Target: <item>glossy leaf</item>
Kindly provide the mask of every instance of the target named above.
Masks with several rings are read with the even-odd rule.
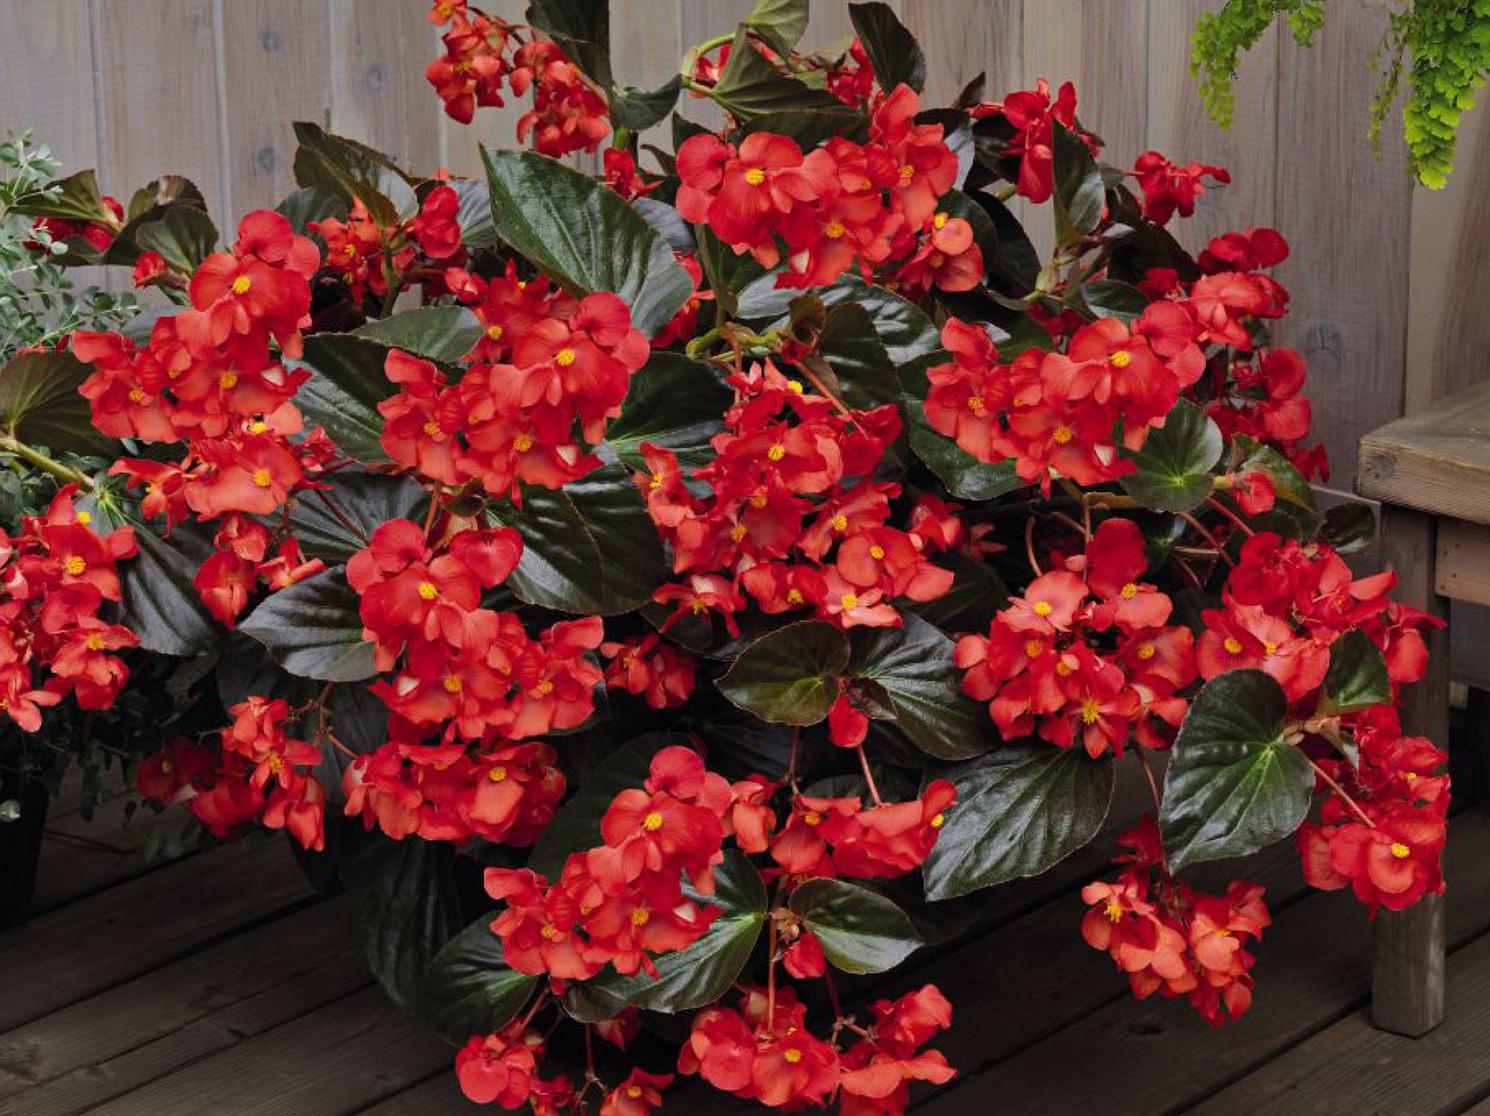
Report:
[[[660,87],[650,90],[627,86],[612,85],[609,90],[610,115],[616,125],[636,131],[642,131],[662,121],[675,107],[681,88],[681,77],[676,75]]]
[[[933,429],[925,416],[921,399],[908,398],[903,409],[909,446],[956,498],[981,502],[991,500],[1025,486],[1025,482],[1019,478],[1013,460],[994,463],[981,462],[959,446],[956,442]]]
[[[749,28],[768,41],[781,56],[789,55],[800,41],[807,27],[809,16],[809,0],[759,0],[744,21]]]
[[[159,217],[141,225],[134,233],[134,241],[142,251],[153,251],[159,254],[167,263],[180,270],[191,272],[217,247],[218,232],[210,217],[201,209],[188,205],[171,205],[164,210]]]
[[[289,220],[295,232],[300,235],[311,236],[310,223],[331,219],[345,221],[349,214],[348,205],[341,197],[330,191],[313,187],[303,187],[292,192],[279,202],[274,210]]]
[[[1121,485],[1140,505],[1150,510],[1174,512],[1189,511],[1204,502],[1214,488],[1212,469],[1220,458],[1223,448],[1223,439],[1217,426],[1198,406],[1181,398],[1167,417],[1164,426],[1150,430],[1142,448],[1130,456],[1138,470],[1119,479]]]
[[[50,217],[87,223],[111,221],[115,218],[102,201],[103,196],[93,169],[86,169],[50,183],[43,189],[23,196],[11,207],[14,213],[31,217]]]
[[[1273,447],[1262,444],[1243,434],[1237,434],[1232,437],[1234,464],[1230,471],[1237,474],[1260,471],[1272,483],[1277,499],[1294,505],[1312,515],[1316,509],[1312,488],[1297,468]]]
[[[931,900],[948,899],[1018,878],[1041,874],[1096,837],[1108,814],[1114,785],[1114,762],[1091,760],[1081,748],[1061,749],[1039,740],[1029,744],[999,746],[986,755],[934,772],[934,777],[950,779],[957,791],[956,804],[948,809],[938,839],[922,870],[927,896]]]
[[[942,596],[929,602],[907,602],[904,606],[946,633],[987,631],[995,612],[1004,606],[1009,595],[1008,588],[989,563],[969,556],[960,551],[953,550],[936,554],[932,559],[936,565],[953,571],[955,579],[952,588]]]
[[[849,660],[849,641],[840,629],[821,621],[807,620],[785,625],[761,637],[745,648],[728,672],[717,683],[719,689],[733,704],[767,721],[796,725],[812,725],[824,719],[840,691],[838,678],[845,673]]]
[[[421,522],[428,499],[423,488],[409,476],[377,474],[345,469],[328,477],[329,491],[299,493],[291,505],[289,521],[292,534],[302,545],[307,556],[321,559],[331,564],[345,563],[354,554],[367,546],[371,535],[381,524],[397,517]]]
[[[482,328],[472,312],[464,307],[449,304],[416,308],[371,321],[353,331],[352,336],[366,338],[429,360],[448,363],[458,361],[472,349],[482,336]]]
[[[360,940],[371,971],[389,997],[402,1007],[416,1011],[421,1001],[426,974],[434,957],[461,929],[459,906],[451,873],[453,850],[447,843],[411,839],[395,842],[379,837],[342,862],[342,873],[360,908]]]
[[[1095,229],[1100,222],[1105,204],[1105,190],[1099,166],[1083,139],[1056,120],[1053,126],[1053,194],[1059,244],[1072,244]]]
[[[633,376],[620,415],[609,423],[605,440],[628,468],[645,470],[640,445],[651,443],[676,452],[683,468],[697,467],[714,457],[709,440],[723,429],[722,415],[733,401],[733,392],[725,386],[713,366],[672,352],[655,350],[645,366]]]
[[[830,285],[813,289],[812,293],[828,309],[845,302],[858,304],[868,312],[892,362],[899,369],[940,350],[940,331],[928,315],[917,305],[890,291],[867,283],[857,275],[846,274]],[[775,272],[752,281],[740,290],[738,316],[750,321],[772,321],[783,318],[788,314],[790,304],[801,292],[775,287]]]
[[[304,363],[316,372],[295,395],[295,402],[310,422],[320,425],[340,450],[362,463],[375,464],[390,460],[380,443],[384,422],[377,405],[397,392],[383,370],[389,348],[377,340],[347,334],[319,334],[304,338]]]
[[[899,964],[923,944],[909,917],[894,901],[862,885],[839,879],[818,878],[808,880],[793,892],[788,906],[817,937],[827,960],[841,971],[857,974],[883,972]]]
[[[837,111],[843,104],[824,90],[810,88],[799,79],[784,74],[756,48],[743,26],[737,33],[731,45],[729,57],[711,96],[722,108],[743,121],[769,113],[820,109]]]
[[[1079,293],[1081,303],[1098,318],[1115,318],[1125,323],[1130,323],[1143,313],[1150,301],[1146,295],[1136,287],[1118,280],[1104,278],[1090,280],[1080,286]]]
[[[531,24],[548,33],[581,70],[603,88],[608,88],[612,83],[609,36],[610,19],[608,0],[530,0],[526,17]]]
[[[344,568],[335,566],[271,594],[241,621],[238,629],[262,643],[277,662],[293,675],[326,681],[347,682],[369,678],[376,674],[372,644],[364,640],[357,593],[347,584]]]
[[[388,156],[356,141],[327,132],[315,123],[297,122],[292,126],[298,143],[293,166],[296,183],[302,187],[322,189],[340,198],[349,207],[359,199],[378,226],[388,228],[398,223],[401,211],[413,209],[414,197],[410,179]]]
[[[863,306],[845,302],[828,309],[822,326],[818,344],[821,361],[826,361],[839,390],[837,394],[849,407],[866,410],[888,403],[898,402],[901,394],[900,380],[886,348],[875,331],[873,318]]]
[[[525,486],[520,508],[505,504],[493,512],[494,519],[521,532],[525,546],[519,565],[505,584],[522,601],[564,612],[608,616],[631,611],[644,605],[668,575],[660,540],[628,467],[609,464],[558,490]]]
[[[693,285],[665,240],[619,196],[590,177],[546,157],[532,153],[483,149],[494,224],[501,239],[575,295],[612,290],[630,307],[635,327],[648,337],[659,331],[693,293]]]
[[[840,103],[836,108],[827,106],[808,110],[784,110],[764,113],[744,122],[740,130],[742,135],[763,132],[786,136],[796,141],[804,151],[812,150],[833,137],[841,137],[861,143],[867,136],[868,120],[866,115]]]
[[[121,566],[123,622],[136,633],[144,650],[181,657],[193,656],[211,650],[222,637],[222,630],[206,610],[192,580],[209,551],[207,541],[185,525],[178,526],[169,540],[159,538],[154,528],[133,522],[140,552]],[[190,557],[182,548],[194,544]]]
[[[874,696],[881,707],[871,714],[893,722],[920,750],[939,759],[955,760],[985,753],[995,742],[995,733],[985,711],[961,693],[955,662],[953,641],[932,624],[909,612],[900,628],[857,628],[852,634],[852,656],[847,673],[875,684]]]
[[[70,352],[18,352],[0,371],[0,431],[24,443],[49,449],[114,454],[118,443],[96,431],[91,422],[89,404],[78,392],[78,387],[92,374],[92,367],[76,359]]]
[[[1298,748],[1284,740],[1283,725],[1289,701],[1276,681],[1258,670],[1228,671],[1210,681],[1194,698],[1173,747],[1165,779],[1160,825],[1171,871],[1206,860],[1248,855],[1295,832],[1308,813],[1315,781],[1309,761]]]
[[[452,1045],[461,1046],[472,1036],[495,1032],[511,1021],[532,997],[540,978],[520,973],[505,964],[501,941],[490,929],[492,915],[482,916],[448,941],[430,961],[423,977],[419,1014]]]
[[[876,78],[883,90],[890,91],[903,82],[918,93],[924,88],[926,77],[926,61],[919,45],[888,4],[874,2],[849,5],[850,16],[856,33],[869,56]]]
[[[1366,551],[1375,543],[1378,530],[1376,515],[1370,504],[1364,501],[1345,500],[1326,509],[1321,519],[1315,541],[1332,547],[1341,554],[1354,554]]]
[[[1327,716],[1357,712],[1392,700],[1391,687],[1386,664],[1382,653],[1363,630],[1353,628],[1337,638],[1329,647],[1329,665],[1323,686],[1321,713]]]
[[[647,196],[642,196],[632,200],[632,208],[657,232],[663,237],[675,252],[684,253],[695,251],[697,246],[694,236],[688,224],[671,205]]]

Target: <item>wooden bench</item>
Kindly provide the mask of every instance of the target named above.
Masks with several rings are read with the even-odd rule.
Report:
[[[1420,412],[1385,425],[1361,439],[1357,483],[1359,494],[1382,502],[1381,548],[1384,564],[1399,573],[1398,599],[1435,616],[1446,619],[1449,599],[1490,606],[1490,383],[1485,383]],[[1444,999],[1444,897],[1433,897],[1400,914],[1383,914],[1377,922],[1372,1014],[1377,1027],[1416,1038],[1442,1022]],[[1448,748],[1450,656],[1448,632],[1440,630],[1428,638],[1430,658],[1426,679],[1402,692],[1402,718],[1405,731],[1430,737],[1439,747]],[[1475,758],[1473,788],[1483,804],[1488,796],[1484,746]],[[1471,716],[1484,715],[1483,701],[1471,701]]]

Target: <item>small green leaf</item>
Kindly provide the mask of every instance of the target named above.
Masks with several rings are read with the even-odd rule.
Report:
[[[1023,745],[1003,745],[978,758],[933,772],[936,777],[949,779],[957,790],[956,804],[946,812],[944,825],[922,871],[928,900],[950,899],[1021,877],[1039,875],[1093,839],[1107,818],[1114,786],[1114,763],[1091,760],[1081,748],[1060,749],[1042,741]]]
[[[357,593],[347,584],[344,567],[331,568],[277,591],[260,603],[240,624],[240,630],[263,644],[276,661],[293,675],[326,681],[349,682],[370,678],[376,673],[372,643],[364,640]]]
[[[506,584],[521,601],[565,612],[608,617],[640,608],[666,579],[667,569],[661,544],[642,497],[627,468],[619,464],[602,467],[560,489],[524,487],[521,508],[505,504],[491,512],[495,521],[520,531],[525,545],[520,563]]]
[[[783,73],[757,49],[742,25],[732,42],[729,57],[711,97],[724,109],[743,121],[769,113],[808,110],[840,110],[843,104],[824,90],[810,88],[801,80]]]
[[[1210,472],[1219,460],[1223,449],[1223,439],[1217,426],[1198,406],[1180,398],[1162,426],[1150,430],[1141,449],[1130,456],[1138,470],[1119,479],[1121,485],[1140,505],[1151,510],[1173,512],[1188,511],[1202,504],[1213,491],[1215,481]]]
[[[918,615],[907,613],[901,628],[858,628],[852,632],[852,655],[846,674],[874,684],[873,696],[880,708],[869,711],[877,719],[892,721],[922,752],[944,760],[963,759],[986,752],[994,743],[993,728],[984,710],[961,693],[955,661],[953,640]]]
[[[473,348],[482,336],[482,328],[470,309],[449,304],[416,308],[371,321],[353,331],[351,335],[373,340],[389,348],[395,348],[425,359],[447,363],[457,362]]]
[[[1371,706],[1391,702],[1391,687],[1384,656],[1363,630],[1353,629],[1338,637],[1330,646],[1328,670],[1324,681],[1320,712],[1326,716],[1358,712]]]
[[[907,914],[892,900],[861,885],[838,879],[818,878],[809,880],[794,890],[788,906],[817,937],[827,960],[841,971],[856,974],[883,972],[901,963],[923,944]]]
[[[21,197],[12,208],[15,213],[31,217],[51,217],[87,223],[111,221],[115,218],[104,204],[94,169],[86,169],[47,184],[43,189]]]
[[[714,457],[709,440],[723,429],[722,415],[733,401],[733,392],[725,386],[713,366],[668,351],[656,351],[633,377],[620,416],[610,421],[605,439],[625,465],[638,470],[646,469],[640,449],[642,443],[652,443],[677,453],[682,468],[698,467]]]
[[[768,41],[781,56],[789,55],[800,41],[807,27],[809,16],[809,0],[759,0],[744,21],[747,27]]]
[[[422,983],[420,1015],[451,1044],[459,1046],[473,1036],[495,1032],[510,1022],[530,999],[540,978],[520,973],[505,964],[501,941],[490,931],[491,915],[484,915],[448,941],[429,962]]]
[[[681,76],[674,76],[671,80],[654,90],[647,90],[629,86],[611,86],[609,90],[609,103],[611,119],[619,126],[639,132],[651,127],[665,119],[675,106],[681,89]]]
[[[903,83],[919,93],[923,90],[926,78],[926,62],[919,44],[886,3],[874,2],[849,5],[850,17],[857,35],[869,56],[875,76],[882,89],[888,93]]]
[[[1105,204],[1105,189],[1099,166],[1083,138],[1056,120],[1053,124],[1053,193],[1057,223],[1058,243],[1065,246],[1074,243],[1095,229],[1101,220]]]
[[[1098,318],[1114,318],[1129,324],[1143,313],[1150,301],[1146,295],[1136,287],[1118,280],[1104,278],[1090,280],[1080,286],[1078,293],[1081,305]]]
[[[1248,855],[1295,832],[1307,815],[1315,781],[1308,758],[1284,738],[1283,725],[1289,702],[1278,682],[1258,670],[1230,671],[1211,680],[1193,699],[1174,745],[1165,779],[1160,825],[1171,871],[1202,861]]]
[[[94,430],[88,401],[78,394],[78,388],[92,374],[92,369],[67,351],[20,352],[0,369],[0,428],[21,442],[50,449],[114,455],[118,443]]]
[[[843,631],[825,622],[810,620],[784,625],[750,644],[716,685],[733,704],[769,722],[809,726],[823,720],[840,692],[839,679],[845,672],[849,661],[849,642]]]
[[[496,151],[483,148],[494,224],[501,239],[576,296],[598,291],[614,291],[630,308],[635,327],[648,337],[657,333],[693,294],[693,285],[665,240],[616,194],[593,179],[554,160],[529,152]]]
[[[312,187],[304,187],[289,193],[274,209],[287,219],[296,233],[305,236],[311,235],[309,223],[332,219],[345,221],[349,214],[347,203],[339,196],[333,192]]]
[[[186,203],[166,207],[160,216],[141,225],[134,231],[134,240],[140,250],[157,252],[170,266],[191,273],[217,246],[218,232],[210,217],[200,208]]]
[[[868,119],[864,114],[841,104],[834,108],[828,107],[806,110],[781,110],[758,115],[743,123],[740,130],[742,135],[764,132],[786,136],[796,141],[804,151],[815,149],[834,136],[860,142],[867,137]]]

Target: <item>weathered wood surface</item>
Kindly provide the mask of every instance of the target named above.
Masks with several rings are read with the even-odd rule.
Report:
[[[1449,397],[1429,408],[1373,430],[1362,439],[1358,486],[1362,494],[1379,500],[1475,523],[1490,524],[1490,381]]]
[[[1456,520],[1441,520],[1437,532],[1437,556],[1435,564],[1435,588],[1439,594],[1457,601],[1466,601],[1490,607],[1490,525],[1474,524]]]

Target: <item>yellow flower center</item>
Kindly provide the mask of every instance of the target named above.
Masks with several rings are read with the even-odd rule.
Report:
[[[272,482],[272,474],[268,469],[260,468],[253,472],[251,478],[253,484],[258,487],[263,488],[269,488]]]
[[[1081,717],[1084,724],[1089,725],[1096,723],[1100,716],[1100,705],[1094,698],[1088,698],[1083,701],[1081,708]]]
[[[570,367],[575,363],[576,355],[573,349],[567,347],[560,350],[555,357],[555,362],[561,367]]]
[[[835,531],[842,532],[846,531],[848,524],[848,519],[842,512],[834,516],[830,522]]]
[[[1130,351],[1123,349],[1119,349],[1111,354],[1109,358],[1110,365],[1115,368],[1120,370],[1125,368],[1131,363],[1132,357]]]
[[[808,811],[803,816],[804,823],[810,827],[816,827],[821,823],[822,819],[821,815],[815,811]]]
[[[790,604],[797,605],[802,604],[804,599],[802,593],[797,588],[790,588],[786,594],[786,599]]]
[[[742,541],[746,536],[748,532],[745,525],[736,523],[730,530],[730,537],[733,542],[738,543]]]
[[[1114,899],[1109,899],[1105,905],[1103,913],[1110,922],[1115,923],[1119,922],[1123,918],[1124,912],[1122,906]]]
[[[128,397],[131,402],[138,404],[143,402],[147,397],[145,392],[140,387],[136,386],[129,393]]]
[[[789,1064],[795,1065],[801,1061],[803,1056],[802,1052],[798,1049],[794,1048],[790,1048],[783,1053],[783,1059]]]
[[[967,401],[967,407],[974,415],[981,416],[986,414],[986,405],[984,399],[979,395],[971,395]]]
[[[440,428],[437,422],[433,420],[427,420],[421,429],[426,437],[436,437],[440,432]]]
[[[1271,655],[1277,652],[1277,644],[1272,641],[1264,641],[1264,650],[1266,655]]]
[[[940,212],[933,217],[933,227],[938,230],[944,228],[948,220],[948,213]]]
[[[766,180],[766,174],[761,168],[750,168],[745,173],[744,178],[747,183],[752,186],[761,186]]]
[[[1056,664],[1056,672],[1058,676],[1063,678],[1068,677],[1074,672],[1074,668],[1066,661],[1062,660]]]
[[[1224,648],[1230,655],[1237,655],[1241,654],[1243,647],[1242,643],[1234,636],[1228,636],[1223,643]]]
[[[252,281],[247,275],[239,275],[233,281],[231,285],[232,292],[237,295],[242,295],[247,293],[252,287]]]
[[[793,379],[788,379],[786,387],[795,394],[802,394],[804,390],[804,386],[799,380]]]
[[[92,517],[88,511],[79,508],[76,514],[76,518],[78,523],[85,526],[91,523]]]
[[[898,175],[899,185],[903,187],[909,185],[914,178],[916,173],[915,168],[909,164],[904,164],[899,169]]]
[[[80,556],[73,555],[67,558],[64,563],[63,567],[66,573],[70,576],[79,576],[83,574],[87,567],[87,563],[85,559]]]
[[[883,548],[877,544],[872,544],[868,552],[872,558],[876,560],[882,560],[885,556],[885,552]]]
[[[1131,600],[1135,598],[1138,593],[1138,586],[1131,582],[1124,585],[1120,591],[1120,596],[1126,600]]]
[[[1038,616],[1044,618],[1052,614],[1052,607],[1049,602],[1043,601],[1037,601],[1033,606],[1032,611]]]
[[[1044,645],[1039,639],[1031,639],[1026,642],[1024,649],[1027,658],[1033,659],[1037,658],[1043,653]]]
[[[534,444],[531,436],[526,434],[519,434],[513,438],[512,447],[514,451],[521,454],[528,452]]]
[[[768,448],[767,455],[768,459],[773,462],[779,462],[786,456],[786,447],[780,443],[775,443]]]
[[[765,507],[768,501],[767,494],[763,491],[756,491],[749,496],[748,502],[751,507],[757,509]]]
[[[85,647],[90,651],[97,652],[105,650],[105,642],[102,636],[95,633],[86,637],[85,642]]]
[[[534,686],[533,692],[540,697],[545,697],[551,694],[555,688],[555,684],[549,679],[543,679]]]
[[[489,770],[487,777],[492,783],[499,783],[505,781],[508,775],[507,769],[502,766],[496,766]]]
[[[1053,441],[1057,444],[1063,445],[1071,441],[1074,435],[1073,430],[1063,425],[1056,427],[1051,436]]]
[[[250,433],[257,435],[265,433],[268,429],[268,423],[261,419],[253,421],[248,428]]]
[[[1156,650],[1152,643],[1145,642],[1138,646],[1136,652],[1138,658],[1144,662],[1154,657]]]
[[[630,1099],[636,1099],[642,1096],[643,1091],[641,1087],[636,1085],[627,1087],[626,1094]]]
[[[640,927],[645,925],[649,922],[650,916],[649,912],[643,909],[637,909],[632,912],[630,916],[630,921],[633,926]]]
[[[439,591],[436,585],[429,581],[423,581],[418,584],[417,590],[420,597],[426,601],[433,600],[439,595]]]
[[[504,334],[504,327],[494,324],[487,327],[485,333],[488,339],[492,341],[499,341]]]
[[[168,775],[172,773],[173,769],[173,763],[167,758],[162,758],[160,765],[161,772]]]
[[[642,826],[645,831],[650,832],[655,832],[664,826],[664,817],[660,812],[654,811],[647,814],[642,821]]]
[[[546,940],[551,941],[557,939],[560,935],[560,931],[553,924],[545,924],[540,931],[542,937]]]
[[[222,390],[229,391],[236,387],[238,380],[238,375],[233,371],[229,370],[221,374],[219,378],[219,385]]]
[[[846,232],[846,228],[842,222],[834,218],[828,222],[824,229],[824,234],[827,238],[835,240],[843,237]]]
[[[930,819],[929,824],[933,829],[941,829],[945,823],[945,815],[939,812]]]
[[[1408,783],[1412,783],[1416,781],[1418,777],[1417,773],[1409,771],[1401,772],[1402,779]]]
[[[463,683],[459,676],[451,674],[447,675],[443,678],[443,688],[448,692],[453,694],[461,691]]]
[[[859,601],[857,595],[852,592],[848,592],[843,594],[840,600],[841,607],[845,610],[852,610],[858,607]]]
[[[1407,858],[1411,852],[1410,847],[1406,844],[1399,842],[1395,842],[1390,845],[1390,851],[1393,857],[1399,859]]]
[[[654,491],[660,489],[665,484],[665,476],[661,473],[652,473],[649,482],[649,488]]]

